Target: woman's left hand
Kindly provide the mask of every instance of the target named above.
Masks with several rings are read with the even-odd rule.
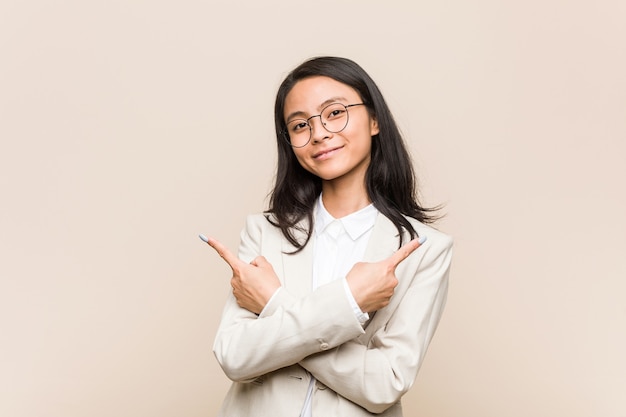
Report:
[[[233,292],[239,306],[257,314],[261,312],[269,300],[281,284],[272,266],[263,256],[259,256],[253,259],[249,265],[242,261],[220,242],[212,238],[208,238],[208,243],[232,269],[233,275],[231,281]]]

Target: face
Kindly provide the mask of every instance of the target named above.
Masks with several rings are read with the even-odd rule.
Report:
[[[344,179],[354,179],[360,181],[364,181],[366,171],[370,162],[371,138],[379,132],[376,120],[371,117],[366,106],[361,105],[348,108],[348,124],[341,132],[331,133],[324,128],[319,116],[309,120],[311,127],[311,139],[306,146],[299,148],[293,148],[296,157],[303,168],[324,180],[329,181]],[[340,103],[346,106],[362,102],[360,95],[351,87],[328,77],[318,76],[304,79],[296,83],[285,99],[284,114],[286,124],[295,119],[306,119],[321,113],[322,109],[332,103]]]

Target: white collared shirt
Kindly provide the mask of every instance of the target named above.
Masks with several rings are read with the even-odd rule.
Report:
[[[349,288],[345,278],[355,263],[362,261],[369,238],[379,211],[371,204],[364,208],[340,219],[336,219],[325,209],[320,195],[317,201],[314,213],[315,218],[313,263],[312,280],[312,290],[338,279],[343,279],[348,298],[359,321],[363,324],[369,319],[368,315],[360,310]]]
[[[368,313],[361,311],[352,294],[345,278],[348,273],[355,263],[362,261],[376,218],[379,212],[372,204],[354,213],[336,220],[325,208],[320,194],[314,212],[314,232],[315,236],[314,243],[312,280],[312,290],[338,279],[343,280],[347,298],[352,306],[356,317],[362,325],[369,319]],[[301,417],[312,417],[312,396],[316,380],[312,376],[301,414]]]

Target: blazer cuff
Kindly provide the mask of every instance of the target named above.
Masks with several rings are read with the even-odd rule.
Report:
[[[258,317],[261,318],[273,315],[278,308],[282,306],[288,305],[294,302],[294,298],[282,287],[279,287],[270,298],[268,302],[265,306],[261,312]]]

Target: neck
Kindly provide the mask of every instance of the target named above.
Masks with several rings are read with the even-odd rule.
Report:
[[[354,184],[347,184],[335,181],[325,181],[322,185],[322,199],[325,209],[335,218],[342,218],[367,206],[371,203],[364,183]]]

